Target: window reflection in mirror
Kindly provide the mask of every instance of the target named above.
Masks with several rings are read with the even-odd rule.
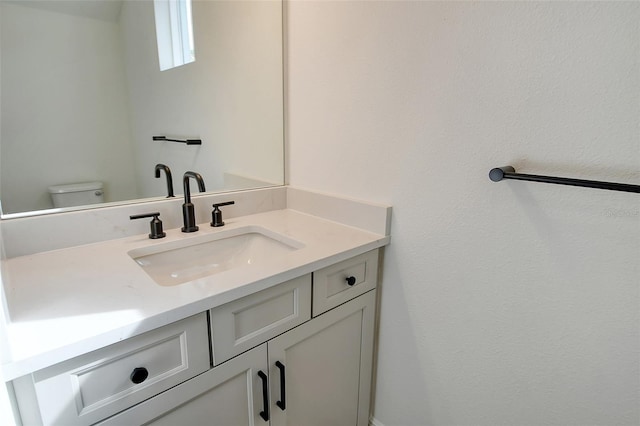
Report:
[[[195,56],[191,0],[154,0],[155,22],[159,61],[160,70],[165,70],[180,66],[195,61]]]

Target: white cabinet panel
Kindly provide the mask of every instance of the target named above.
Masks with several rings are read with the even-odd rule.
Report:
[[[211,310],[211,333],[213,345],[213,353],[214,365],[217,365],[306,321],[311,318],[311,274],[303,276],[223,305]]]
[[[263,408],[262,380],[258,377],[258,371],[267,372],[267,346],[263,344],[227,362],[136,406],[99,424],[99,426],[143,425],[164,426],[201,426],[205,425],[232,426],[269,425],[259,416]]]
[[[378,274],[378,250],[374,250],[314,272],[313,277],[313,313],[314,317],[376,287]]]
[[[340,426],[364,426],[368,424],[374,324],[375,291],[371,291],[292,330],[268,342],[271,386],[271,425]],[[281,369],[276,362],[285,367],[285,410],[276,401],[282,401]]]
[[[131,406],[207,370],[210,366],[206,314],[202,313],[171,324],[37,372],[14,381],[17,396],[24,422],[30,424],[61,425],[90,425]]]

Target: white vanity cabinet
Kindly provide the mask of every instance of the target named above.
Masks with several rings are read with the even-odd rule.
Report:
[[[208,362],[206,370],[141,401],[137,400],[116,414],[75,424],[124,425],[221,425],[364,426],[368,424],[372,372],[378,249],[233,301],[210,310],[206,319],[202,313],[199,320],[208,327],[209,337],[200,335],[207,349],[200,347]],[[49,421],[47,417],[43,424],[62,424]],[[322,298],[319,309],[315,302]],[[24,389],[17,389],[26,398]],[[128,340],[136,341],[143,335]]]
[[[200,426],[205,424],[242,426],[246,425],[337,426],[364,426],[368,424],[374,333],[375,289],[242,354],[231,359],[192,379],[103,422],[99,426],[133,425]]]

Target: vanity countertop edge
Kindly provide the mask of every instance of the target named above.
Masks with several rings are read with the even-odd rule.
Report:
[[[391,236],[374,233],[291,209],[283,209],[228,219],[221,229],[202,224],[198,233],[185,234],[176,229],[167,230],[167,237],[161,240],[150,240],[145,234],[2,260],[3,317],[0,326],[0,374],[5,382],[196,314],[369,251],[389,244]],[[261,227],[286,236],[302,243],[302,247],[274,261],[230,270],[175,286],[167,287],[157,285],[127,253],[134,249],[252,226]]]

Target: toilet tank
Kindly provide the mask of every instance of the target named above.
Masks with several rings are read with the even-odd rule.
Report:
[[[103,182],[87,182],[85,183],[79,183],[49,186],[48,190],[50,194],[55,208],[86,205],[100,203],[104,202],[103,187]]]

